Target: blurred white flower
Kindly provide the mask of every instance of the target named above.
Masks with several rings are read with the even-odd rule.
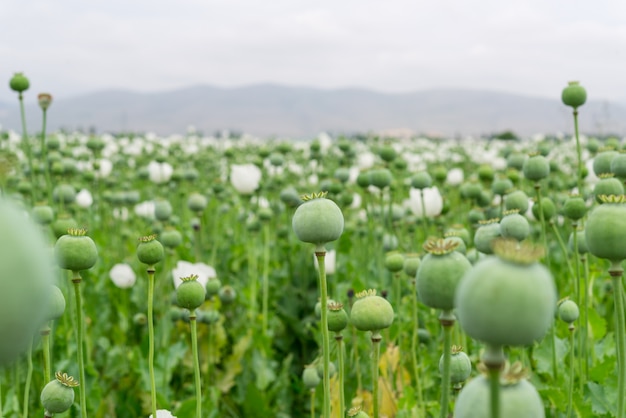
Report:
[[[440,215],[443,208],[443,199],[437,187],[432,187],[423,189],[425,210],[428,217],[434,217]],[[420,190],[411,188],[410,191],[410,197],[408,201],[408,207],[415,216],[419,217],[423,217],[422,202]]]
[[[156,418],[176,418],[170,411],[166,410],[157,410],[156,413]],[[152,414],[149,414],[151,415],[147,418],[153,418]]]
[[[357,164],[360,170],[366,170],[374,166],[376,160],[376,156],[373,153],[369,152],[365,152],[360,154],[359,154],[357,158]]]
[[[591,159],[586,162],[586,166],[588,173],[586,177],[584,179],[585,182],[591,185],[595,185],[600,180],[595,173],[593,167],[594,159]]]
[[[93,198],[90,192],[86,189],[82,189],[77,193],[75,201],[78,206],[82,208],[89,208],[93,203]]]
[[[461,184],[464,180],[464,174],[462,169],[458,168],[453,168],[448,172],[447,176],[446,181],[449,185],[456,186]]]
[[[173,173],[173,168],[170,164],[166,162],[160,163],[155,161],[151,161],[148,166],[149,175],[149,179],[153,182],[159,184],[164,183],[169,181]]]
[[[113,163],[108,159],[103,159],[105,158],[98,160],[99,166],[99,168],[96,174],[98,178],[104,178],[108,177],[111,173],[113,168]]]
[[[112,215],[113,213],[113,218],[125,221],[128,220],[129,211],[126,207],[122,207],[120,208],[113,208]]]
[[[197,281],[205,286],[210,278],[217,278],[216,270],[212,267],[204,263],[193,263],[185,261],[178,261],[176,267],[172,271],[173,281],[176,288],[182,283],[182,278],[191,276],[192,275],[197,275],[198,277]]]
[[[331,250],[326,252],[325,259],[325,267],[326,273],[327,275],[331,275],[335,273],[336,271],[336,252],[335,250]],[[315,268],[319,270],[319,266],[317,258],[315,255],[313,255],[314,259]]]
[[[137,204],[134,209],[135,214],[142,217],[150,219],[155,219],[155,205],[153,201],[144,201],[144,202]]]
[[[131,266],[125,263],[118,263],[113,266],[110,271],[109,275],[114,284],[119,288],[124,289],[132,287],[136,281],[136,275]]]
[[[241,194],[250,194],[256,190],[259,186],[262,174],[260,169],[255,164],[235,165],[235,164],[231,166],[231,171],[230,178],[232,186]]]

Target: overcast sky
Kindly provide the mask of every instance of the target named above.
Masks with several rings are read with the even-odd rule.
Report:
[[[30,95],[49,90],[57,99],[109,88],[154,91],[168,90],[196,84],[208,84],[227,87],[266,82],[327,88],[361,87],[388,92],[404,92],[443,87],[486,89],[557,98],[568,80],[579,80],[587,88],[589,99],[626,100],[626,0],[379,0],[33,0],[1,0],[0,5],[0,102],[14,97],[7,84],[14,71],[23,71],[31,81]]]

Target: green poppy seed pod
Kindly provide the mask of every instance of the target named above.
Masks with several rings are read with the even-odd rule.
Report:
[[[328,303],[328,314],[327,318],[328,322],[328,330],[332,332],[341,332],[347,326],[348,322],[348,316],[341,303]]]
[[[403,267],[404,272],[407,276],[411,278],[415,278],[420,264],[421,260],[419,256],[415,254],[405,256]]]
[[[220,300],[223,304],[229,304],[235,301],[236,297],[236,293],[235,289],[228,285],[225,285],[220,288],[218,292],[218,296]]]
[[[376,295],[376,290],[367,290],[356,295],[358,299],[353,304],[350,316],[351,323],[360,331],[369,331],[376,332],[389,327],[393,323],[394,315],[394,311],[390,303],[382,297]]]
[[[48,93],[41,93],[39,94],[38,95],[38,103],[41,109],[45,111],[49,108],[52,102],[52,95]]]
[[[321,319],[321,301],[319,301],[315,304],[314,309],[314,311],[315,315],[318,320]],[[336,301],[332,299],[328,299],[327,302],[327,306],[330,305],[338,303]]]
[[[432,186],[432,179],[428,172],[423,171],[414,175],[411,179],[411,187],[421,190]]]
[[[485,212],[482,210],[477,209],[473,209],[469,211],[468,216],[468,220],[471,225],[475,225],[481,223],[479,222],[485,221]]]
[[[30,84],[28,79],[23,75],[24,74],[20,72],[14,74],[9,83],[11,89],[16,92],[21,93],[27,90]]]
[[[498,179],[493,182],[491,190],[494,195],[504,196],[507,193],[513,188],[513,184],[511,180],[507,178],[502,178],[504,179]]]
[[[147,317],[145,313],[141,312],[137,313],[133,316],[133,324],[142,327],[140,326],[145,326],[147,323]]]
[[[574,221],[580,220],[586,215],[587,209],[585,202],[582,197],[578,196],[572,196],[565,200],[563,207],[562,212],[564,216]]]
[[[463,198],[475,200],[479,198],[482,191],[482,188],[480,184],[476,182],[467,182],[462,185],[460,189],[460,193]]]
[[[528,157],[526,154],[515,152],[516,153],[511,153],[507,158],[507,167],[511,169],[514,169],[518,171],[522,171],[525,162]]]
[[[164,256],[164,248],[162,244],[157,240],[155,235],[150,235],[139,238],[139,244],[136,251],[139,261],[150,266],[152,266],[163,260]]]
[[[555,203],[549,198],[545,196],[541,198],[541,207],[545,222],[550,220],[557,214]],[[539,220],[541,215],[539,211],[539,204],[535,203],[532,207],[532,212],[534,217]]]
[[[318,375],[317,371],[315,367],[311,365],[305,367],[302,375],[302,379],[304,384],[306,388],[310,389],[314,389],[318,386],[321,381],[320,377]]]
[[[484,254],[493,254],[492,244],[495,239],[501,237],[501,230],[500,225],[496,219],[486,221],[482,222],[478,229],[476,231],[474,238],[474,244],[477,250]]]
[[[593,192],[596,202],[602,203],[601,198],[602,195],[624,195],[624,187],[622,182],[616,178],[605,175],[603,175],[601,179],[595,186]]]
[[[371,185],[376,187],[379,189],[383,189],[386,187],[390,186],[393,179],[391,172],[387,169],[376,169],[370,171],[370,181]]]
[[[78,225],[75,219],[68,214],[59,214],[56,220],[53,222],[52,227],[53,232],[56,238],[58,238],[68,233],[68,230],[78,228]]]
[[[398,272],[402,270],[404,265],[404,256],[400,253],[394,251],[386,254],[384,264],[386,269],[393,273]]]
[[[347,168],[341,167],[336,169],[333,175],[333,177],[342,183],[346,183],[349,180],[350,176],[350,170]]]
[[[323,377],[324,366],[322,361],[318,361],[315,367],[317,373],[319,378],[322,379]],[[336,373],[336,368],[334,363],[330,361],[329,366],[329,376],[331,377],[335,375]]]
[[[466,247],[470,245],[471,240],[471,236],[469,232],[463,225],[459,224],[454,224],[445,231],[445,236],[457,236],[461,238],[464,242]]]
[[[597,257],[610,260],[613,263],[619,263],[626,258],[626,247],[624,244],[624,238],[626,235],[626,196],[609,196],[604,198],[604,204],[597,206],[589,213],[585,228],[586,243],[590,253]]]
[[[155,218],[160,221],[168,221],[171,216],[173,212],[173,209],[169,201],[165,200],[156,200],[154,204],[154,210]]]
[[[257,213],[258,217],[261,222],[267,222],[271,220],[274,214],[271,208],[267,207],[260,207],[262,208],[258,208]]]
[[[467,248],[463,239],[459,236],[458,236],[451,234],[446,234],[444,241],[446,244],[448,243],[456,245],[456,247],[454,251],[460,252],[461,254],[465,255],[467,251]]]
[[[504,205],[506,210],[518,210],[520,214],[524,214],[528,210],[529,204],[529,200],[528,196],[524,192],[520,190],[516,190],[507,194],[504,198]]]
[[[605,150],[596,155],[593,161],[593,170],[595,174],[599,177],[605,174],[611,174],[612,172],[611,167],[613,159],[619,156],[619,152],[612,150]]]
[[[203,195],[199,193],[193,193],[188,197],[187,204],[189,209],[194,212],[202,212],[206,207],[208,203],[208,199]]]
[[[366,172],[361,172],[357,177],[356,182],[358,186],[362,188],[366,188],[372,185],[371,172],[369,171],[364,171]]]
[[[442,240],[432,240],[424,244],[424,249],[429,253],[423,258],[416,275],[416,287],[419,298],[425,305],[429,307],[446,311],[451,311],[454,307],[454,295],[459,282],[465,273],[471,268],[471,264],[464,255],[454,250],[459,243]]]
[[[212,277],[207,281],[206,288],[206,298],[209,299],[218,294],[219,290],[221,286],[221,282],[219,279]]]
[[[508,418],[545,418],[545,410],[543,401],[534,386],[525,379],[521,378],[516,380],[507,379],[506,383],[500,382],[500,416]],[[454,408],[454,418],[491,418],[490,401],[490,378],[480,375],[467,383],[458,395]]]
[[[66,305],[66,301],[64,296],[61,290],[55,285],[51,285],[49,296],[50,301],[48,311],[48,320],[57,320],[62,316],[65,311]]]
[[[586,241],[585,231],[583,230],[576,231],[577,237],[578,254],[581,255],[588,253],[589,251]],[[568,247],[570,251],[574,252],[574,233],[571,233],[569,237],[568,243]]]
[[[32,214],[33,220],[37,223],[41,225],[48,225],[52,223],[54,219],[54,211],[50,206],[46,205],[38,205],[32,208]]]
[[[302,204],[302,200],[295,189],[290,187],[281,191],[280,195],[280,199],[283,203],[289,207],[296,207]]]
[[[580,312],[577,304],[573,301],[568,299],[564,301],[559,305],[558,310],[558,314],[560,319],[568,324],[571,324],[576,321],[579,317]]]
[[[550,166],[548,160],[544,156],[540,155],[534,155],[525,160],[523,167],[523,173],[525,177],[529,180],[537,182],[549,176],[550,170]]]
[[[462,352],[460,347],[452,346],[452,354],[450,360],[450,380],[452,384],[457,384],[462,383],[468,379],[472,370],[472,365],[470,360],[466,353]],[[443,373],[443,355],[441,355],[439,363],[439,370],[442,375]]]
[[[341,210],[333,201],[326,199],[323,194],[320,195],[314,195],[297,208],[292,219],[292,227],[296,235],[300,241],[311,243],[322,247],[325,243],[337,240],[341,236],[344,226],[344,218]]]
[[[465,275],[458,286],[455,298],[457,315],[459,323],[468,336],[492,346],[523,346],[532,344],[544,336],[553,322],[557,299],[556,287],[550,271],[536,261],[541,256],[541,250],[530,245],[514,241],[500,240],[494,246],[496,256],[489,256],[479,261]]]
[[[48,383],[43,389],[41,393],[40,399],[45,410],[50,414],[62,413],[68,410],[74,402],[74,387],[78,386],[78,382],[75,381],[73,377],[69,376],[65,373],[56,372],[56,378]]]
[[[503,238],[512,238],[518,241],[522,241],[528,237],[530,233],[530,226],[528,221],[526,218],[515,211],[510,213],[505,212],[505,215],[500,222],[500,231]]]
[[[623,180],[626,179],[626,153],[622,151],[621,153],[620,153],[611,160],[611,172],[617,177]]]
[[[274,153],[269,156],[269,161],[272,166],[277,167],[282,166],[284,163],[284,158],[282,154]]]
[[[385,234],[383,235],[382,244],[383,250],[387,252],[395,250],[398,247],[399,243],[398,239],[395,235],[391,234]]]
[[[187,277],[182,278],[182,283],[177,287],[176,291],[177,305],[190,311],[193,311],[202,305],[205,301],[206,291],[205,287],[197,281],[198,275],[192,275]]]
[[[585,89],[580,85],[578,81],[568,81],[568,86],[563,89],[561,98],[563,103],[568,106],[572,107],[576,109],[581,106],[586,102],[587,94]]]
[[[76,191],[74,187],[68,184],[59,184],[54,188],[52,197],[55,202],[60,202],[66,205],[70,204],[74,202],[76,198]]]
[[[214,310],[209,310],[211,311],[198,311],[196,312],[197,316],[197,321],[204,324],[209,325],[219,322],[220,316],[219,312]]]
[[[388,145],[385,145],[379,149],[379,154],[382,160],[386,162],[390,162],[392,161],[397,157],[397,153],[394,148]]]
[[[95,265],[98,257],[98,252],[95,243],[90,237],[86,236],[86,230],[78,228],[76,229],[73,228],[68,230],[68,234],[64,235],[57,239],[54,249],[58,265],[62,268],[75,272],[90,269]]]
[[[177,229],[170,227],[166,227],[160,235],[160,240],[164,247],[173,249],[177,247],[182,244],[183,238],[181,233]]]
[[[429,344],[432,338],[430,333],[427,329],[423,328],[419,328],[418,331],[418,339],[421,344]]]

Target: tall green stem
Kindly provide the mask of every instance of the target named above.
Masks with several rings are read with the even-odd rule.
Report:
[[[573,396],[575,376],[574,363],[574,351],[575,353],[574,344],[574,331],[575,327],[570,324],[569,329],[569,341],[570,345],[569,362],[569,367],[570,377],[568,391],[568,401],[566,417],[568,418],[572,417]]]
[[[87,418],[86,391],[87,386],[85,377],[84,354],[84,345],[83,341],[84,321],[82,315],[82,300],[80,288],[80,284],[82,280],[79,272],[75,271],[73,273],[72,281],[74,285],[75,301],[76,330],[77,336],[77,346],[80,382],[79,389],[81,413],[81,418]]]
[[[577,154],[577,160],[578,164],[577,171],[577,184],[578,192],[581,196],[583,192],[582,189],[582,179],[583,167],[581,151],[581,146],[579,138],[578,119],[578,112],[576,108],[573,111],[575,135]]]
[[[589,266],[587,260],[587,256],[583,253],[580,258],[581,263],[583,266],[583,284],[582,288],[583,292],[582,294],[583,300],[582,306],[583,306],[582,316],[583,316],[582,320],[584,324],[585,342],[585,351],[582,353],[587,353],[586,348],[589,342],[588,340],[589,338],[588,326],[589,322],[589,311],[588,313],[589,303],[588,299],[589,293]],[[584,356],[584,368],[585,378],[589,373],[589,359],[587,355]],[[594,353],[591,349],[592,355],[592,359]]]
[[[441,387],[441,411],[440,418],[448,418],[449,399],[451,380],[450,374],[451,352],[452,330],[455,321],[455,317],[451,311],[442,311],[439,318],[444,334],[443,371]]]
[[[52,185],[50,177],[49,166],[47,155],[46,133],[47,119],[47,109],[43,109],[42,126],[42,130],[40,143],[41,151],[41,159],[43,167],[44,175],[46,183],[47,197],[49,202],[53,201],[52,200]]]
[[[42,343],[43,352],[44,374],[44,385],[50,382],[51,378],[50,348],[50,335],[51,329],[47,324],[41,331]]]
[[[148,320],[149,342],[149,355],[148,362],[151,390],[151,409],[153,418],[157,416],[156,413],[157,408],[156,387],[154,368],[154,342],[155,338],[154,333],[153,310],[154,285],[155,277],[155,270],[154,266],[149,266],[147,270],[149,283],[148,290]]]
[[[373,402],[373,418],[379,418],[379,383],[378,385],[379,376],[380,342],[382,339],[382,335],[376,331],[372,333],[371,339],[372,341],[372,370],[373,388],[372,392]]]
[[[3,405],[2,398],[2,386],[0,381],[0,418],[3,418],[3,414],[2,403]]]
[[[415,290],[415,278],[412,281],[412,299],[413,331],[411,343],[411,348],[414,378],[415,378],[418,403],[418,409],[421,417],[423,410],[424,403],[423,394],[419,372],[419,366],[417,354],[418,350],[419,334],[418,336],[419,325],[419,321],[417,299],[417,293]]]
[[[202,418],[202,398],[201,391],[200,368],[199,361],[198,344],[197,331],[196,310],[190,312],[190,321],[192,345],[192,350],[194,369],[194,374],[196,397],[196,418]]]
[[[617,391],[618,406],[616,418],[624,418],[624,403],[626,396],[626,323],[624,307],[624,293],[622,281],[623,270],[619,262],[614,262],[611,266],[609,270],[612,279],[614,291],[614,303],[616,322],[616,328],[618,367],[618,393]]]
[[[339,409],[341,418],[345,415],[345,400],[344,381],[345,377],[344,354],[343,338],[340,333],[336,333],[335,338],[337,345],[338,355],[338,365],[339,395],[340,407]]]
[[[257,313],[258,309],[257,304],[257,293],[258,273],[256,251],[256,246],[255,233],[251,233],[253,234],[249,237],[249,244],[247,252],[248,260],[248,276],[250,284],[250,303],[252,319],[253,322],[256,322],[257,318]]]
[[[330,387],[329,367],[330,361],[330,341],[327,316],[328,308],[327,286],[325,266],[325,258],[326,250],[322,245],[315,248],[315,255],[318,262],[318,266],[319,284],[321,296],[321,317],[322,339],[322,349],[324,370],[323,375],[324,403],[323,418],[330,418],[331,407],[330,400],[331,400]]]
[[[504,354],[501,346],[490,346],[488,345],[483,355],[482,360],[489,372],[490,384],[490,402],[491,418],[500,418],[500,371],[505,362]]]
[[[23,416],[28,418],[30,388],[31,384],[33,371],[32,350],[32,339],[27,350],[27,373],[25,385],[24,389],[23,410]]]
[[[34,183],[34,177],[32,156],[32,152],[27,132],[23,96],[22,92],[19,92],[18,98],[20,105],[20,110],[22,129],[22,143],[25,153],[27,157],[29,172],[29,176],[32,187],[31,198],[31,202],[36,202],[35,194],[37,189]]]
[[[315,389],[313,388],[311,389],[310,390],[310,408],[311,418],[316,418],[315,413]]]
[[[268,222],[264,222],[263,227],[263,249],[262,286],[262,326],[263,334],[267,336],[268,322],[269,288],[269,275],[270,253],[271,246],[270,239],[270,226]]]

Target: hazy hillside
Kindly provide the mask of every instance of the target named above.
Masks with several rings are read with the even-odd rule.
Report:
[[[328,90],[270,85],[255,85],[229,89],[206,86],[197,86],[169,92],[143,93],[116,90],[97,92],[54,102],[49,112],[49,128],[54,129],[62,127],[69,129],[95,127],[98,132],[127,130],[140,131],[152,131],[160,134],[183,133],[190,124],[207,133],[227,129],[263,136],[275,135],[279,136],[306,137],[323,131],[338,132],[358,132],[405,128],[420,133],[433,133],[446,135],[490,133],[509,129],[523,135],[541,132],[572,132],[571,111],[560,103],[558,91],[554,100],[487,91],[455,90],[433,90],[402,94],[388,94],[359,89]],[[590,101],[581,110],[581,132],[626,134],[626,106],[614,103]],[[20,124],[17,101],[9,103],[0,103],[0,123],[5,128],[19,129]],[[40,130],[40,111],[33,106],[28,106],[29,130]]]

